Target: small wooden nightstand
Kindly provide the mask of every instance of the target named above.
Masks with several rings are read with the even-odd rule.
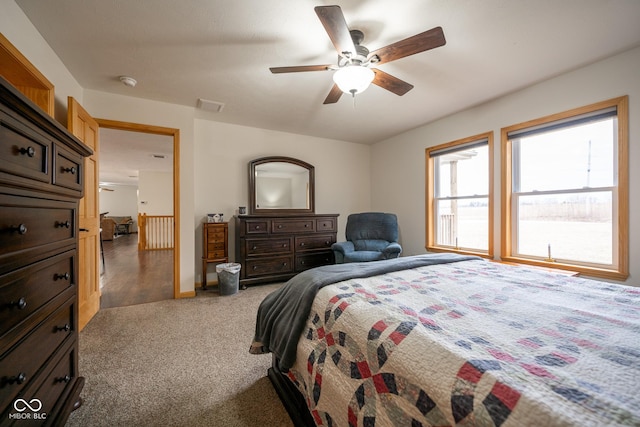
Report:
[[[228,262],[228,222],[222,222],[220,223],[203,223],[203,245],[202,268],[202,286],[203,290],[206,290],[207,284],[207,268],[209,263],[219,264]]]

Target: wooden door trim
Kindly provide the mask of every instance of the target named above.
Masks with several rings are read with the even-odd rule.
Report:
[[[179,129],[150,125],[127,122],[95,118],[100,128],[104,128],[161,135],[170,136],[173,138],[173,198],[174,230],[174,262],[173,275],[174,297],[176,299],[183,297],[180,291],[180,208],[179,199],[180,201],[179,169],[179,155],[180,133]]]

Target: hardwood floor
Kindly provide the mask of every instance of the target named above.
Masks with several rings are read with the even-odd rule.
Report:
[[[100,286],[102,293],[100,307],[105,308],[133,305],[169,299],[173,299],[173,250],[138,251],[137,244],[137,234],[120,235],[112,241],[103,241],[104,263],[104,268],[101,262]]]

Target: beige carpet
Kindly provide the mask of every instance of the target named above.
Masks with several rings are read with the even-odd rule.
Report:
[[[101,310],[80,334],[79,369],[86,382],[82,395],[85,404],[70,416],[67,426],[248,426],[293,426],[266,374],[271,361],[271,355],[251,355],[248,351],[253,336],[257,306],[267,294],[278,288],[279,284],[253,287],[230,296],[219,296],[215,290],[199,291],[196,298],[164,301],[132,306]]]

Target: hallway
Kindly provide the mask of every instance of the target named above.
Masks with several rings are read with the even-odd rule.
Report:
[[[133,305],[169,299],[173,299],[173,250],[137,251],[137,234],[119,235],[113,241],[104,241],[104,268],[101,264],[100,286],[102,293],[100,307],[105,308]]]

